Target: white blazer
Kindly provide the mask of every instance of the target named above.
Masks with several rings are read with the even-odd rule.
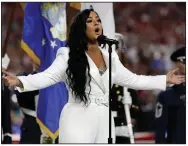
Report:
[[[19,92],[23,92],[41,89],[62,81],[65,82],[66,78],[66,70],[68,65],[67,62],[69,58],[69,48],[65,47],[62,47],[58,50],[56,58],[50,67],[43,72],[34,75],[24,76],[18,76],[19,80],[23,83],[24,89],[18,88]],[[112,52],[112,85],[115,84],[138,90],[165,90],[166,88],[166,75],[151,76],[137,75],[133,73],[124,67],[120,61],[116,52]],[[87,57],[89,62],[90,68],[90,74],[92,78],[90,83],[91,87],[91,95],[103,95],[108,93],[109,89],[109,55],[107,50],[103,49],[100,48],[103,55],[104,60],[106,64],[107,68],[106,72],[101,76],[97,67],[90,57],[86,54]],[[87,86],[86,89],[86,93],[89,93],[89,86]]]
[[[87,108],[81,104],[76,103],[74,96],[69,89],[69,96],[68,103],[64,107],[61,114],[59,122],[59,142],[62,143],[108,143],[109,129],[109,110],[108,106],[109,92],[109,60],[108,51],[100,48],[107,67],[107,69],[103,75],[101,76],[97,67],[92,60],[86,53],[90,67],[91,83],[90,81],[91,91],[89,96],[91,103]],[[23,83],[24,89],[16,88],[21,92],[41,89],[52,85],[58,82],[65,81],[67,76],[66,71],[68,65],[67,63],[69,56],[69,48],[63,47],[58,50],[56,58],[50,67],[43,72],[37,74],[26,76],[18,76],[19,80]],[[112,84],[114,83],[129,88],[147,90],[155,90],[157,89],[162,90],[166,89],[166,75],[156,76],[145,76],[137,75],[131,72],[122,65],[115,51],[112,54]],[[115,138],[115,129],[114,122],[112,119],[112,133],[113,141]],[[87,84],[85,92],[89,93],[90,89]],[[106,106],[100,106],[104,104]]]

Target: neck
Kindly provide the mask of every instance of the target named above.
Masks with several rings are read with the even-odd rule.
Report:
[[[99,50],[98,43],[93,44],[89,43],[88,44],[88,51],[86,52],[92,52],[92,53],[100,51]]]

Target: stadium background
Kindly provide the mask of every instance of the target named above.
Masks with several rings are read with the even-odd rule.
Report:
[[[163,74],[167,72],[168,70],[173,68],[173,65],[169,59],[170,54],[178,47],[185,44],[185,39],[186,3],[155,3],[157,2],[147,3],[145,2],[141,3],[124,2],[126,3],[113,3],[116,32],[120,33],[124,36],[125,46],[122,50],[124,53],[124,65],[132,71],[138,74],[150,75]],[[16,74],[23,71],[22,64],[32,61],[29,57],[25,55],[20,47],[20,41],[22,36],[23,16],[23,11],[18,3],[2,3],[2,14],[1,18],[2,42],[3,47],[1,57],[2,57],[6,51],[11,61],[10,62],[7,70]],[[135,135],[138,143],[153,143],[153,123],[156,97],[159,91],[137,91],[139,98],[139,103],[141,106],[139,110],[139,116],[136,122],[136,131]],[[20,128],[23,118],[22,114],[19,109],[14,96],[12,96],[11,106],[12,130],[14,134],[15,143],[19,140]],[[6,43],[6,37],[9,30],[9,38]],[[32,66],[27,66],[29,70]],[[14,5],[12,12],[12,5]]]

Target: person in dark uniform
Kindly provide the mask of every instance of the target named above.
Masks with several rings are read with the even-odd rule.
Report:
[[[51,138],[43,131],[42,130],[36,120],[37,114],[36,110],[37,110],[39,94],[39,90],[34,91],[26,92],[21,93],[16,90],[15,89],[15,93],[17,96],[18,103],[24,115],[24,119],[21,128],[21,135],[20,144],[49,144],[53,143]],[[23,75],[27,76],[28,74],[25,72],[19,75]],[[55,141],[56,144],[58,141],[58,137]],[[34,74],[38,72],[34,72],[30,74]]]
[[[2,97],[1,102],[2,100],[1,105],[1,118],[2,134],[2,143],[5,144],[10,144],[12,143],[12,139],[11,135],[12,133],[11,126],[11,122],[10,109],[11,111],[10,104],[10,91],[6,85],[2,84],[1,91],[2,96],[0,97]]]
[[[179,144],[185,144],[186,142],[186,87],[185,82],[181,84],[170,87],[165,91],[160,93],[156,104],[155,121],[155,141],[158,145],[158,143]],[[187,74],[186,73],[185,66],[186,68],[185,61],[186,60],[185,53],[185,47],[182,47],[174,52],[171,56],[171,60],[176,63],[176,65],[179,69],[179,73],[183,75]]]
[[[122,100],[124,100],[123,99],[125,88],[124,90],[122,86],[114,85],[113,84],[112,93],[112,111],[115,122],[116,132],[116,143],[119,144],[126,144],[130,143],[129,133],[127,125],[127,121],[126,120],[124,104]],[[130,94],[130,96],[129,94],[131,100],[129,102],[130,108],[131,120],[134,127],[134,123],[135,123],[139,108],[137,97],[137,94],[135,90],[131,89],[126,89]]]
[[[2,83],[1,90],[1,135],[2,133],[1,142],[3,144],[11,144],[12,142],[12,135],[11,137],[12,132],[11,117],[11,107],[10,96],[10,92],[9,88]],[[10,60],[7,54],[6,53],[2,59],[2,68],[6,70],[8,67]]]
[[[129,133],[127,125],[127,122],[125,114],[124,99],[125,97],[126,102],[130,107],[131,120],[134,127],[134,125],[138,112],[139,108],[138,101],[138,97],[136,91],[132,89],[128,89],[124,87],[116,85],[113,85],[112,90],[112,112],[115,122],[116,139],[116,143],[119,144],[126,144],[130,143]],[[116,38],[118,39],[119,43],[119,48],[123,48],[124,46],[123,36],[120,34],[116,33]],[[119,57],[123,64],[123,55],[120,49],[116,48],[118,49],[116,50],[119,55]]]
[[[24,115],[24,119],[21,128],[21,138],[20,143],[23,144],[40,144],[41,132],[40,128],[37,122],[36,121],[36,113],[37,103],[39,92],[38,90],[29,92],[26,92],[20,93],[16,90],[15,89],[15,94],[16,94],[19,106]],[[19,74],[19,75],[23,75],[27,76],[28,74],[24,72]],[[32,74],[36,73],[37,72],[33,72]]]
[[[25,92],[21,93],[16,90],[15,91],[15,95],[16,93],[18,103],[20,108],[24,115],[24,119],[21,128],[21,136],[20,143],[23,144],[40,144],[53,143],[52,139],[42,130],[36,120],[37,114],[37,110],[39,94],[39,90],[32,91],[28,92]],[[23,72],[18,75],[22,75],[26,76],[30,74],[34,74],[38,72],[39,68],[40,67],[36,64],[34,62],[24,51],[21,51],[22,55],[21,56],[21,65],[23,69]],[[56,143],[58,142],[58,138],[57,138],[54,143]]]

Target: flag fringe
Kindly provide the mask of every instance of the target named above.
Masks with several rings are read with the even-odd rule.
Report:
[[[59,129],[54,133],[49,130],[42,122],[42,121],[39,120],[41,119],[36,118],[37,123],[39,124],[40,128],[43,128],[41,129],[45,131],[44,132],[48,135],[54,140],[58,137],[59,133]]]
[[[27,44],[28,43],[25,43],[22,39],[21,41],[21,48],[33,59],[36,64],[40,66],[40,60],[35,54],[32,50]]]

